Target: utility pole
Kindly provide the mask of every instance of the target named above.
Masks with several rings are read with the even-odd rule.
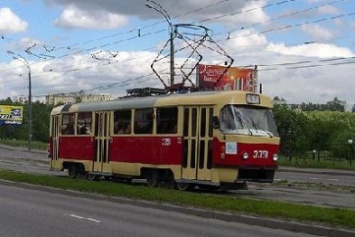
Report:
[[[27,67],[28,71],[29,88],[28,101],[28,109],[29,113],[28,126],[28,150],[31,151],[32,144],[32,96],[31,73],[31,69],[30,65],[26,59],[22,56],[19,54],[15,53],[11,51],[7,51],[8,54],[13,55],[12,58],[18,60],[19,60]]]
[[[158,3],[155,2],[150,0],[147,0],[145,6],[146,4],[146,7],[150,8],[156,11],[162,15],[165,19],[169,25],[169,34],[170,40],[169,38],[170,44],[170,86],[173,86],[175,82],[174,78],[175,76],[175,72],[174,63],[175,65],[174,56],[175,58],[174,51],[174,42],[173,42],[175,34],[175,25],[173,25],[170,17],[166,10]]]

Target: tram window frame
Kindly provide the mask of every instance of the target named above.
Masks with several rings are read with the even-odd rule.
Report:
[[[88,135],[92,133],[92,112],[79,112],[77,116],[77,134],[80,135]]]
[[[117,135],[122,135],[131,134],[132,130],[131,127],[132,115],[132,111],[130,110],[117,110],[115,111],[114,112],[114,134]]]
[[[134,112],[134,133],[137,134],[152,134],[153,130],[153,119],[154,109],[152,108],[146,108],[142,109],[136,109]]]
[[[63,114],[62,117],[61,134],[64,135],[75,135],[75,113],[71,113],[69,114]]]
[[[178,119],[178,108],[176,107],[161,107],[156,109],[156,113],[157,117],[156,121],[157,125],[157,129],[156,133],[159,134],[175,134],[177,133]]]

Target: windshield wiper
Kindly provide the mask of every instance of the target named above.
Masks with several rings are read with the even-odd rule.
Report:
[[[243,130],[244,128],[248,129],[249,132],[252,137],[253,134],[251,130],[250,130],[243,119],[240,111],[234,111],[233,109],[233,112],[234,116],[238,118],[239,122],[242,126]]]
[[[254,118],[250,118],[251,121],[254,128],[257,133],[258,131],[257,126],[256,125],[253,119]]]

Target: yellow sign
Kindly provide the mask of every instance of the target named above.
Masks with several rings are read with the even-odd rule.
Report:
[[[0,125],[12,124],[16,125],[20,125],[22,124],[23,116],[23,106],[18,106],[4,105],[0,105]]]

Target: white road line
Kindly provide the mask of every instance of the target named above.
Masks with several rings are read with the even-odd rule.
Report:
[[[90,218],[86,218],[87,220],[98,223],[101,223],[101,221],[96,219]]]
[[[93,218],[85,217],[73,214],[69,214],[69,216],[75,218],[79,219],[83,219],[93,222],[97,223],[101,223],[101,221]]]
[[[331,179],[317,178],[311,178],[309,179],[316,180],[322,180],[335,181],[339,181],[339,179]]]
[[[79,219],[85,219],[85,217],[80,216],[73,214],[69,214],[70,217],[73,217]]]

